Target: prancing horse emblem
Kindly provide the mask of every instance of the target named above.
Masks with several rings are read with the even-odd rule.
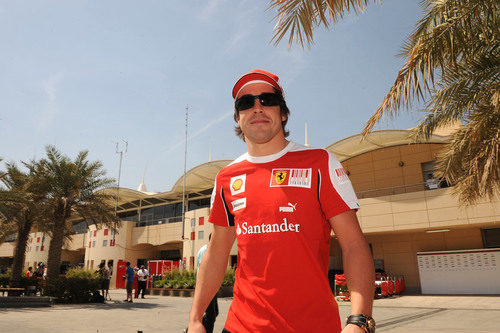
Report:
[[[287,172],[285,171],[278,171],[275,175],[275,179],[277,184],[281,184],[285,181],[287,174]]]

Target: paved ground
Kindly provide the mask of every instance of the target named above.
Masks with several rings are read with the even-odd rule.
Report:
[[[135,333],[140,330],[145,333],[170,332],[181,332],[185,328],[192,299],[188,298],[160,296],[149,296],[145,299],[140,299],[132,304],[124,303],[125,295],[123,290],[111,291],[113,300],[104,304],[82,305],[56,305],[50,308],[0,309],[0,332],[32,333],[85,332],[128,332]],[[424,332],[456,333],[465,332],[500,332],[500,296],[403,296],[375,301],[374,313],[378,326],[377,332]],[[219,299],[220,314],[216,323],[216,332],[221,332],[231,299]],[[345,318],[350,311],[350,303],[340,303],[341,318]]]

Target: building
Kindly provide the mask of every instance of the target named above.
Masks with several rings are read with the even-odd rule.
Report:
[[[498,196],[491,201],[485,199],[469,207],[461,206],[448,184],[431,179],[436,156],[448,140],[447,133],[435,134],[423,143],[412,143],[408,130],[384,130],[372,132],[361,142],[361,135],[354,135],[331,144],[326,149],[335,154],[342,163],[353,184],[361,205],[358,215],[362,229],[371,247],[376,267],[392,274],[405,276],[407,288],[417,291],[421,288],[417,252],[478,249],[500,247],[500,200]],[[183,226],[182,205],[184,177],[180,178],[169,192],[157,193],[146,193],[144,183],[139,188],[143,191],[121,188],[108,190],[118,194],[118,209],[122,222],[116,234],[107,229],[97,230],[94,224],[87,227],[85,221],[75,221],[76,234],[63,251],[64,264],[80,264],[93,270],[103,261],[112,261],[115,268],[119,259],[139,265],[151,259],[180,260],[187,268],[195,268],[197,251],[207,242],[212,227],[208,220],[210,200],[214,180],[218,171],[231,161],[223,160],[203,163],[186,173],[186,211]],[[26,260],[26,267],[32,266],[41,261],[46,261],[48,238],[39,233],[31,233]],[[340,248],[332,233],[330,269],[341,270],[342,264]],[[0,264],[8,263],[13,254],[12,242],[0,244]],[[235,243],[228,265],[236,265],[237,251]],[[112,280],[112,288],[116,280],[116,274]]]

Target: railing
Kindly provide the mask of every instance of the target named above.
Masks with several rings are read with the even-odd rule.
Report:
[[[141,221],[136,223],[136,227],[142,227],[154,225],[166,224],[173,223],[182,222],[182,218],[180,215],[179,217],[175,217],[165,218],[147,221]]]
[[[382,188],[364,191],[356,192],[358,199],[378,197],[382,196],[399,194],[415,192],[427,190],[432,190],[427,187],[425,182],[421,182],[423,183],[418,183],[414,184]],[[440,188],[449,187],[445,184],[441,184]]]

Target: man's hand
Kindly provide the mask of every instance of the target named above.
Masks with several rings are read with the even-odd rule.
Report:
[[[203,326],[202,322],[198,321],[196,322],[190,322],[187,331],[189,333],[206,333],[205,327]]]
[[[342,333],[363,333],[365,332],[364,329],[363,329],[356,325],[352,324],[349,324],[345,326],[345,327],[342,331]]]

